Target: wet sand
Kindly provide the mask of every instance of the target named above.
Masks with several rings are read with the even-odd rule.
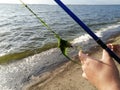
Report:
[[[98,90],[85,79],[81,76],[82,74],[81,66],[73,63],[72,62],[68,62],[66,63],[54,70],[49,72],[44,73],[44,74],[37,77],[31,77],[31,79],[32,82],[28,83],[30,84],[25,85],[24,90]],[[101,57],[102,53],[102,49],[99,47],[95,47],[97,48],[91,48],[90,53],[89,51],[89,55],[95,58],[99,59]],[[120,35],[118,35],[116,36],[111,38],[108,42],[108,43],[119,44],[120,44]],[[119,69],[120,72],[120,65],[117,63],[116,63]],[[77,55],[76,57],[74,57],[77,61],[78,59]]]

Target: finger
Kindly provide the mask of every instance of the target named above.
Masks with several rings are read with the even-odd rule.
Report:
[[[118,55],[119,58],[120,56],[120,45],[116,44],[112,45],[114,44],[108,44],[107,46],[114,52],[116,52],[114,53]]]
[[[114,62],[110,55],[109,54],[106,50],[103,50],[102,58],[101,61],[109,65],[115,64],[114,63]]]
[[[82,71],[85,72],[85,65],[80,66],[82,67]]]
[[[107,45],[113,52],[113,44],[107,44]]]
[[[83,72],[82,75],[83,78],[87,79],[87,77],[86,73]]]
[[[84,64],[87,58],[87,55],[85,54],[81,51],[79,53],[79,58],[82,64]]]
[[[117,52],[119,51],[120,53],[120,45],[118,44],[113,44],[115,45],[111,44],[107,44],[107,45],[112,51]]]

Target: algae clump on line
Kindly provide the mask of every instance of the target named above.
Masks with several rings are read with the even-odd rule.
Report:
[[[59,35],[60,34],[58,34],[52,30],[48,24],[42,19],[29,7],[28,8],[28,4],[27,6],[22,0],[20,0],[23,5],[37,18],[40,22],[41,24],[42,22],[42,25],[46,27],[48,31],[49,30],[52,34],[53,33],[55,38],[57,38],[58,42],[58,49],[59,47],[63,55],[71,61],[75,63],[79,64],[79,63],[73,60],[68,56],[67,52],[67,48],[71,48],[72,47],[71,43],[66,40],[62,39]]]

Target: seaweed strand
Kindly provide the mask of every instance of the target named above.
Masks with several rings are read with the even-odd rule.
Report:
[[[29,7],[27,6],[29,5],[27,5],[21,0],[20,1],[24,6],[26,8],[40,21],[41,24],[42,22],[43,26],[45,26],[47,29],[48,30],[54,34],[55,38],[57,38],[58,42],[58,49],[59,47],[61,51],[64,56],[68,59],[74,63],[81,65],[76,61],[71,59],[67,54],[67,48],[71,48],[72,47],[71,43],[66,40],[62,39],[59,35],[60,34],[58,34],[50,28],[50,26],[42,19]]]

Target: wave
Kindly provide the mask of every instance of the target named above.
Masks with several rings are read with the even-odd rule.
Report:
[[[35,55],[27,57],[23,59],[12,63],[1,65],[0,66],[0,90],[21,90],[21,89],[24,85],[24,84],[30,80],[32,76],[36,76],[45,72],[51,70],[61,64],[67,61],[68,61],[61,53],[59,49],[55,48],[53,48]],[[119,31],[120,26],[119,22],[118,24],[109,26],[105,28],[103,28],[97,32],[96,31],[96,35],[102,39],[105,43],[111,36],[118,34],[120,34],[120,29]],[[85,34],[75,39],[70,43],[72,43],[74,47],[80,46],[85,50],[89,50],[89,48],[97,45],[95,41],[87,34]],[[77,55],[78,51],[79,50],[73,50],[69,53],[72,54],[69,56],[72,56]]]
[[[96,27],[100,25],[104,26],[102,25],[108,25],[120,22],[116,20],[117,21],[105,22],[100,22],[89,24],[87,25],[90,27],[95,26]]]
[[[120,29],[119,31],[120,26],[120,22],[117,22],[119,23],[110,26],[104,27],[106,28],[101,28],[100,30],[95,33],[102,41],[106,43],[109,38],[116,35],[116,34],[120,34]],[[91,38],[93,37],[91,37],[87,34],[85,34],[73,40],[72,42],[74,46],[81,46],[85,51],[88,50],[89,50],[89,48],[99,45]]]
[[[29,56],[33,56],[32,55],[40,53],[49,49],[57,47],[57,43],[48,43],[46,44],[42,47],[36,49],[28,50],[24,50],[26,51],[22,50],[21,52],[14,53],[16,52],[9,54],[5,55],[7,54],[1,54],[0,59],[0,64],[5,63],[7,63],[12,62],[16,60],[20,60]]]
[[[0,26],[1,28],[7,26],[11,25],[11,23],[4,23],[0,24]]]

